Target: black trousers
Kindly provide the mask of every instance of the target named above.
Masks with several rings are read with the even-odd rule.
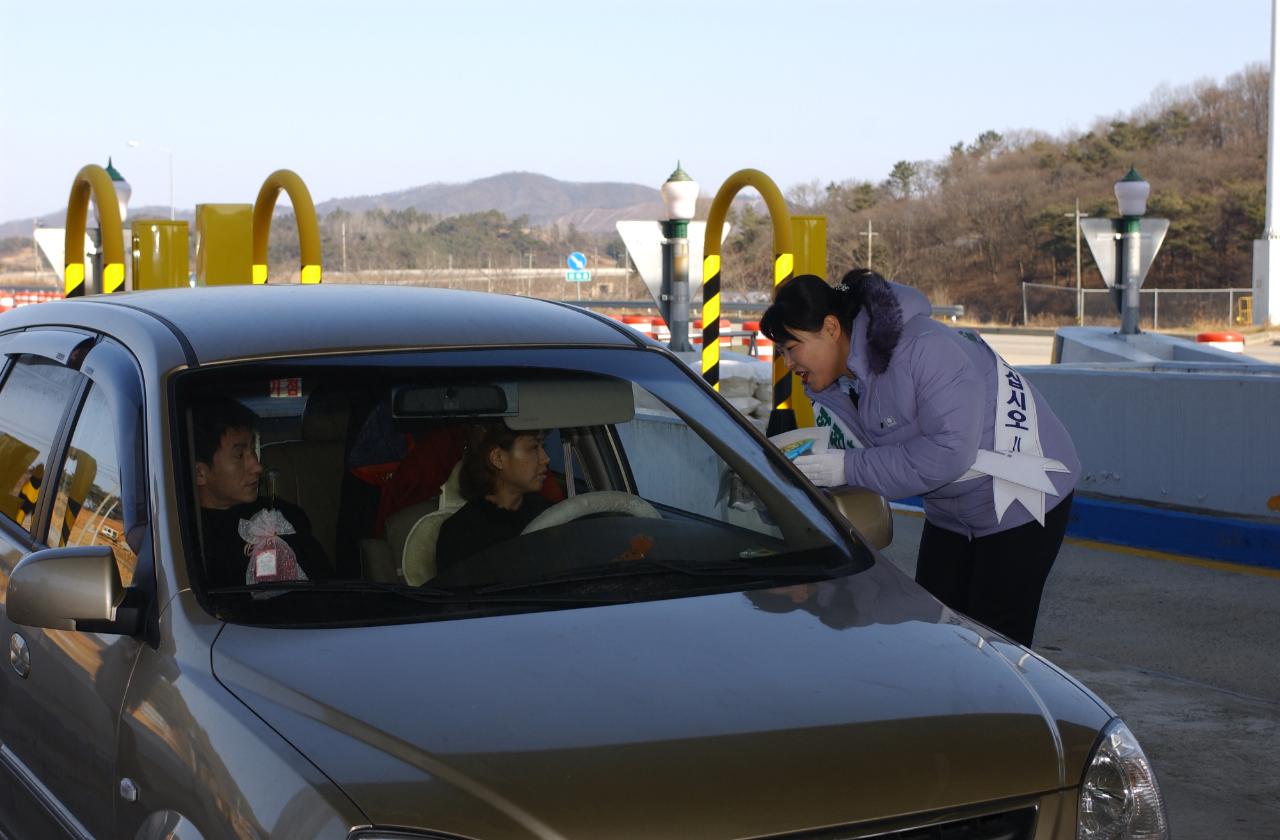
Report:
[[[1015,528],[974,539],[934,526],[926,520],[919,549],[915,580],[946,605],[1026,646],[1031,645],[1044,585],[1063,541],[1074,493],[1070,494],[1047,513],[1045,527],[1034,521]]]

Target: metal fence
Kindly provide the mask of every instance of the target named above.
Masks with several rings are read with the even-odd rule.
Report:
[[[1251,299],[1252,288],[1200,289],[1153,289],[1140,290],[1140,326],[1151,329],[1210,326],[1241,326],[1241,299]],[[1082,289],[1083,309],[1076,288],[1024,282],[1022,290],[1024,324],[1065,325],[1080,323],[1087,325],[1102,325],[1118,323],[1119,317],[1113,292],[1108,289]]]

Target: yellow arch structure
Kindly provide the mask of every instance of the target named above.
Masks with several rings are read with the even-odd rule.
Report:
[[[85,283],[83,253],[88,210],[91,198],[97,208],[103,257],[102,292],[109,294],[120,290],[125,280],[123,236],[123,226],[116,192],[110,177],[104,168],[91,164],[83,167],[75,177],[68,202],[64,246],[64,293],[67,298],[85,296]]]
[[[782,194],[772,179],[759,170],[743,169],[731,175],[715,195],[709,213],[704,238],[702,373],[707,382],[719,391],[719,344],[721,241],[723,228],[732,200],[743,188],[751,187],[757,190],[765,201],[772,223],[775,258],[773,279],[775,288],[791,278],[794,270],[794,253],[791,216]],[[773,364],[773,384],[774,408],[769,421],[769,434],[775,434],[795,427],[794,414],[791,409],[791,379],[782,354],[775,352]]]
[[[299,234],[301,257],[301,283],[306,284],[319,284],[322,278],[321,248],[317,217],[313,201],[306,185],[297,174],[289,170],[281,169],[268,176],[260,190],[253,208],[252,259],[252,284],[266,284],[268,277],[267,254],[272,215],[280,190],[287,192],[292,203]]]

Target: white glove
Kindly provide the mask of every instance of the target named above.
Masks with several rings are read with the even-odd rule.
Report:
[[[843,450],[830,450],[817,454],[804,455],[796,458],[793,462],[800,471],[816,485],[823,487],[840,486],[847,483],[845,475],[844,454]]]

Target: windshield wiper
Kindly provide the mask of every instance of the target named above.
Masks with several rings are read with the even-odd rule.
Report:
[[[386,582],[351,580],[339,581],[281,581],[231,586],[208,590],[209,595],[248,594],[262,596],[275,596],[302,593],[362,593],[385,594],[433,605],[463,606],[472,604],[549,605],[565,604],[580,605],[599,605],[628,602],[627,599],[564,596],[512,597],[492,596],[481,591],[451,590],[427,586],[416,587]]]
[[[478,587],[472,592],[482,595],[516,591],[550,585],[590,582],[610,579],[675,573],[695,578],[731,579],[762,581],[840,577],[853,572],[856,563],[852,560],[836,565],[812,563],[771,565],[765,566],[743,560],[728,560],[715,563],[682,564],[645,558],[647,559],[610,562],[527,580]]]

